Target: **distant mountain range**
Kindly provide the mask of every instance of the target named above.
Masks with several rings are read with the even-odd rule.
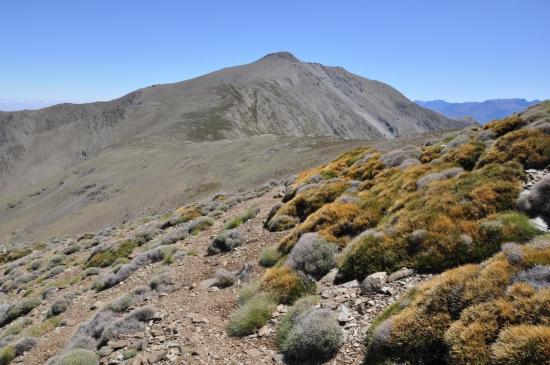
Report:
[[[472,118],[478,122],[484,124],[492,120],[502,118],[513,113],[521,111],[532,105],[539,103],[539,100],[535,100],[529,101],[525,99],[517,98],[512,98],[508,99],[493,99],[480,102],[475,102],[453,103],[442,100],[424,101],[414,101],[421,106],[440,113],[450,118]]]
[[[30,110],[34,110],[43,108],[61,103],[58,101],[44,101],[22,100],[0,99],[0,111],[13,111]]]

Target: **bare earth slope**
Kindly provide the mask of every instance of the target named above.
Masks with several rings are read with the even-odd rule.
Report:
[[[198,78],[173,84],[151,86],[134,92],[113,101],[79,105],[63,104],[35,111],[9,112],[0,113],[0,192],[13,193],[23,185],[27,187],[95,155],[107,147],[123,144],[137,136],[166,136],[178,140],[209,141],[265,134],[272,134],[295,137],[316,136],[361,139],[386,138],[461,127],[464,123],[451,120],[416,105],[390,86],[354,75],[339,67],[328,67],[318,64],[301,62],[289,53],[283,52],[268,55],[251,64],[223,69]]]
[[[365,145],[364,141],[335,139],[326,137],[310,138],[285,137],[266,135],[247,138],[206,142],[177,141],[166,136],[137,139],[123,146],[108,149],[96,156],[28,188],[21,188],[17,194],[0,194],[0,242],[12,242],[27,239],[45,239],[55,235],[74,234],[85,231],[100,229],[166,210],[219,191],[236,191],[250,188],[271,179],[281,179],[313,165],[326,162],[337,155],[356,146]],[[409,143],[417,144],[425,140],[425,135],[405,139],[379,140],[368,143],[382,149],[386,149]]]

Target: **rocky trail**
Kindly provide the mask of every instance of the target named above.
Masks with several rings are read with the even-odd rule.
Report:
[[[150,264],[134,272],[128,279],[109,289],[96,293],[89,289],[92,279],[87,279],[56,292],[49,303],[70,293],[73,297],[69,308],[59,316],[62,325],[41,337],[33,349],[13,361],[29,365],[45,363],[49,358],[61,352],[77,329],[91,319],[102,307],[123,295],[146,285],[160,272],[171,279],[171,285],[161,292],[152,291],[139,298],[128,310],[146,305],[156,309],[157,313],[144,330],[112,339],[98,351],[102,364],[129,364],[133,365],[160,364],[256,364],[283,363],[283,356],[278,353],[275,343],[276,328],[279,320],[289,307],[279,304],[267,325],[259,329],[255,334],[242,338],[228,336],[225,329],[228,317],[237,305],[238,290],[246,283],[239,281],[232,286],[223,289],[212,285],[217,272],[223,270],[237,272],[248,264],[252,269],[244,279],[249,282],[260,278],[264,270],[258,263],[259,254],[264,247],[276,244],[287,232],[269,232],[263,228],[263,224],[272,206],[280,200],[282,188],[278,186],[265,194],[236,205],[220,216],[210,228],[176,243],[180,251],[187,254],[177,256],[173,264],[162,269],[160,264]],[[345,342],[338,354],[327,363],[360,364],[364,350],[364,340],[369,323],[386,307],[393,302],[405,291],[425,280],[427,276],[416,275],[410,270],[404,269],[386,279],[386,275],[366,291],[355,281],[337,285],[332,284],[333,271],[319,281],[318,290],[321,300],[319,306],[333,310],[344,332]],[[244,244],[227,253],[207,256],[207,247],[214,237],[224,230],[224,221],[251,208],[257,206],[260,210],[258,215],[238,227],[247,240]],[[38,318],[48,307],[44,304],[30,312],[30,318]],[[70,275],[72,269],[67,269],[63,275]],[[176,226],[165,231],[170,233]]]

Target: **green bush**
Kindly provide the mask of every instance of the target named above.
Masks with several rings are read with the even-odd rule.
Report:
[[[12,346],[8,345],[9,346],[5,346],[0,349],[0,365],[6,365],[10,363],[15,357],[16,356],[16,352],[14,348]]]
[[[242,213],[234,217],[233,217],[226,222],[225,221],[224,228],[227,229],[232,229],[236,228],[247,221],[255,217],[260,211],[259,207],[255,206],[249,208]]]
[[[135,296],[131,293],[127,293],[114,300],[107,305],[107,308],[116,313],[120,313],[124,312],[133,304],[135,300]]]
[[[281,255],[276,246],[269,246],[271,247],[266,247],[262,249],[261,254],[260,252],[259,264],[264,267],[271,267],[275,265],[281,257]]]
[[[237,311],[230,316],[227,328],[228,334],[232,336],[244,336],[249,335],[267,323],[277,305],[275,298],[269,294],[259,294],[250,299],[240,306]]]
[[[61,298],[57,300],[56,300],[50,307],[46,315],[48,318],[51,317],[56,316],[66,311],[70,303],[70,299],[68,298]]]
[[[97,355],[94,351],[83,349],[74,349],[61,356],[53,365],[99,365],[99,359]]]
[[[278,267],[274,267],[267,270],[262,278],[261,285],[261,289],[274,295],[280,303],[291,304],[299,298],[303,296],[316,293],[316,282],[302,273],[295,272],[287,266],[282,266]]]
[[[95,267],[107,267],[112,265],[116,261],[121,258],[127,258],[133,251],[138,245],[134,241],[130,240],[125,240],[117,245],[115,248],[111,248],[103,251],[99,251],[95,253],[89,257],[86,264],[86,268]]]
[[[550,289],[548,285],[548,267],[540,264],[550,258],[550,242],[547,237],[542,236],[525,245],[506,244],[504,253],[499,253],[479,265],[469,264],[447,271],[425,283],[390,308],[374,321],[368,335],[368,350],[365,362],[371,364],[403,363],[430,364],[434,363],[467,364],[539,364],[543,358],[548,358],[550,331],[548,324],[550,320]]]
[[[256,281],[255,281],[242,288],[239,292],[238,299],[238,303],[242,305],[251,299],[260,292],[261,288],[261,286],[260,282]]]

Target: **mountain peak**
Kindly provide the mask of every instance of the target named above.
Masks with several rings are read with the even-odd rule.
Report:
[[[260,60],[281,60],[293,62],[299,62],[301,61],[297,58],[291,53],[287,51],[282,51],[278,52],[270,53],[261,58]]]

